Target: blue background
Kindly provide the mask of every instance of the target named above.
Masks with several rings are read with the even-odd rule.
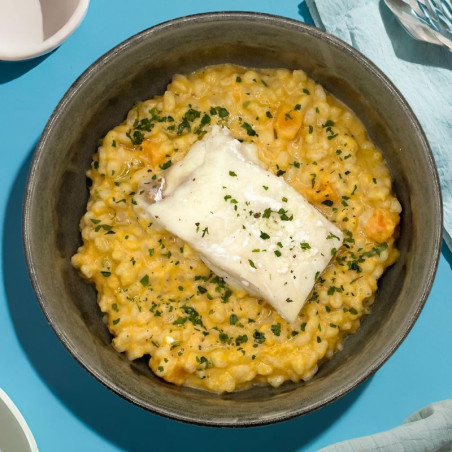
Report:
[[[370,379],[344,398],[312,414],[280,424],[250,429],[221,429],[192,426],[165,419],[136,407],[110,392],[82,369],[62,346],[46,322],[31,287],[25,267],[21,233],[21,212],[25,183],[33,151],[48,118],[61,97],[77,77],[96,59],[115,45],[134,34],[157,23],[188,14],[225,10],[248,10],[276,14],[312,23],[306,5],[297,1],[251,0],[170,1],[157,3],[149,0],[92,0],[87,16],[78,30],[58,49],[49,55],[31,61],[14,63],[0,62],[0,123],[3,131],[0,140],[0,236],[0,331],[2,347],[0,365],[0,385],[10,396],[24,415],[42,451],[197,450],[234,450],[263,451],[275,449],[313,451],[337,441],[373,433],[396,426],[414,411],[431,402],[451,397],[452,368],[451,351],[451,330],[452,308],[450,290],[452,278],[452,254],[444,246],[435,283],[423,312],[408,337],[389,361]]]

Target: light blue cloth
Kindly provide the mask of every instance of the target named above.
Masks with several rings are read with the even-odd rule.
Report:
[[[448,246],[452,248],[452,54],[447,49],[417,41],[410,37],[385,5],[383,0],[305,0],[316,25],[335,35],[353,46],[373,61],[396,85],[410,104],[422,125],[434,154],[442,186],[444,213],[444,237]],[[399,452],[441,452],[452,451],[452,400],[445,400],[425,407],[408,418],[403,425],[388,431],[361,438],[357,438],[326,447],[318,452],[360,452],[364,451]]]
[[[416,41],[404,30],[382,0],[305,0],[316,25],[335,35],[353,46],[370,59],[391,79],[405,97],[417,116],[426,134],[434,154],[441,181],[443,198],[445,239],[450,249],[452,249],[452,77],[452,53],[443,47]]]
[[[412,415],[400,426],[391,430],[381,433],[338,443],[322,449],[318,452],[373,452],[377,451],[386,452],[448,452],[452,451],[452,400],[447,400],[434,403],[418,411]]]

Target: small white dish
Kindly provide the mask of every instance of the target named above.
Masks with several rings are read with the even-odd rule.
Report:
[[[88,9],[89,0],[0,0],[0,60],[14,61],[30,59],[48,53],[57,47],[72,34],[82,21]]]
[[[38,448],[35,440],[25,420],[17,408],[12,401],[4,391],[0,388],[0,451],[9,452],[7,451],[22,452],[38,452]]]

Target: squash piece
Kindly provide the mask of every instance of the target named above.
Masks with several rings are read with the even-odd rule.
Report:
[[[301,127],[303,119],[303,115],[300,110],[296,110],[286,104],[281,104],[279,108],[276,116],[274,125],[274,129],[278,138],[289,140],[293,140],[297,134]]]
[[[303,186],[300,184],[293,183],[294,188],[302,194],[310,203],[315,204],[321,203],[327,201],[335,202],[339,199],[337,194],[335,190],[328,180],[324,177],[319,178],[314,178],[314,187],[308,186],[310,187]]]
[[[368,238],[372,240],[380,243],[385,241],[389,239],[394,233],[395,228],[399,222],[399,215],[386,209],[376,208],[369,219],[366,224],[365,228],[365,232]]]
[[[145,155],[149,160],[153,168],[155,168],[163,163],[167,159],[166,155],[166,151],[162,147],[160,142],[148,141],[144,140],[142,144],[143,151]]]

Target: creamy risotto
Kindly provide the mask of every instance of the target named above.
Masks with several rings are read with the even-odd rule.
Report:
[[[92,182],[87,210],[80,223],[83,244],[71,261],[85,278],[96,285],[99,305],[113,338],[113,346],[131,360],[150,355],[149,364],[156,375],[175,384],[201,388],[216,392],[228,392],[245,388],[252,384],[269,384],[276,387],[287,381],[308,380],[315,374],[320,363],[342,347],[343,337],[356,331],[362,316],[369,313],[377,288],[377,280],[398,255],[394,243],[401,207],[391,191],[391,178],[381,153],[369,139],[363,126],[353,113],[300,70],[272,69],[259,70],[223,65],[206,68],[189,75],[176,75],[163,95],[138,104],[130,111],[126,121],[109,132],[103,140],[88,172]],[[257,145],[260,160],[269,171],[284,179],[344,233],[344,241],[323,273],[317,276],[315,285],[295,322],[289,324],[266,302],[228,285],[205,265],[195,251],[180,239],[135,214],[134,198],[141,181],[149,178],[157,180],[164,171],[183,158],[194,143],[202,139],[214,124],[229,128],[235,138]]]

